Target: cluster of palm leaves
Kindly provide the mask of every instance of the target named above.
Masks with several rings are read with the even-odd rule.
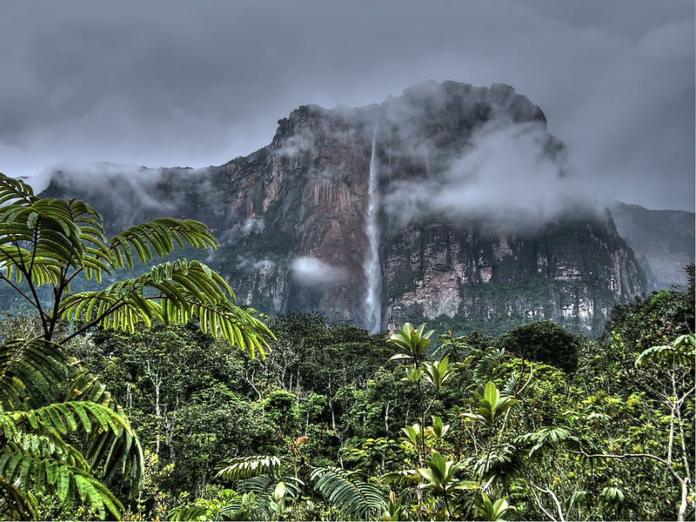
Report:
[[[0,174],[0,279],[36,314],[41,331],[32,338],[5,339],[0,346],[0,516],[19,518],[37,517],[41,496],[50,496],[65,504],[85,503],[96,516],[120,517],[125,510],[108,485],[115,478],[136,487],[142,473],[143,461],[141,446],[126,417],[97,378],[64,354],[65,343],[95,327],[133,332],[139,326],[148,327],[155,323],[182,324],[197,320],[201,330],[245,351],[251,356],[264,355],[271,332],[252,312],[235,305],[235,294],[226,280],[201,262],[181,259],[152,265],[155,259],[171,254],[177,247],[216,248],[218,243],[209,230],[198,221],[163,218],[135,226],[107,239],[100,214],[84,201],[37,197],[28,183]],[[135,268],[136,264],[151,265],[145,273],[91,291],[72,292],[77,280],[89,280],[94,287],[120,270]]]

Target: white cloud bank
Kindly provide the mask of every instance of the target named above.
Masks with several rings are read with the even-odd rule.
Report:
[[[404,223],[428,215],[444,215],[454,220],[489,219],[495,222],[496,228],[512,229],[543,224],[572,209],[591,207],[589,192],[566,171],[564,150],[552,140],[541,122],[515,124],[500,117],[489,122],[473,135],[470,147],[460,156],[452,160],[443,171],[427,179],[409,180],[393,184],[385,196],[386,211]]]
[[[291,272],[294,279],[301,284],[308,286],[319,286],[328,285],[345,281],[347,273],[343,267],[336,266],[311,256],[303,256],[295,258],[291,261],[290,266]]]

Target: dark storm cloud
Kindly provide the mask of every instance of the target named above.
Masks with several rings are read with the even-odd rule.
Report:
[[[111,161],[130,164],[200,166],[221,163],[268,143],[273,135],[276,120],[301,103],[357,105],[372,103],[424,79],[450,79],[481,85],[505,81],[546,110],[550,131],[568,143],[571,169],[598,190],[653,207],[693,209],[694,173],[694,9],[692,1],[559,2],[552,0],[474,2],[446,1],[421,2],[225,1],[112,3],[33,1],[3,3],[0,19],[2,80],[0,84],[0,170],[16,175],[34,174],[59,162]]]

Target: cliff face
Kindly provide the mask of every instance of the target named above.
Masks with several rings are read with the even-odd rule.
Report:
[[[694,263],[695,216],[693,212],[670,210],[650,210],[638,205],[618,203],[611,208],[612,215],[620,234],[634,251],[648,278],[648,284],[651,289],[658,289],[676,285],[684,287],[689,283],[684,267]]]
[[[362,108],[328,110],[315,106],[302,106],[280,121],[272,143],[247,157],[235,159],[224,165],[200,170],[170,169],[127,171],[105,166],[105,174],[87,179],[68,172],[57,172],[45,194],[78,196],[92,202],[115,228],[165,214],[193,218],[206,222],[221,239],[222,247],[209,255],[206,262],[230,278],[241,302],[272,313],[315,310],[337,320],[367,324],[368,279],[365,265],[372,243],[379,253],[380,327],[424,319],[434,323],[493,331],[529,320],[552,319],[582,331],[600,328],[613,305],[645,290],[645,277],[631,250],[618,235],[609,216],[582,210],[571,218],[559,213],[536,225],[498,227],[495,209],[464,213],[429,207],[428,197],[400,198],[422,182],[437,182],[474,149],[473,138],[492,121],[504,121],[504,125],[533,124],[542,156],[552,162],[563,153],[563,146],[545,131],[545,118],[541,109],[506,85],[483,88],[450,82],[422,84],[380,104]],[[376,219],[380,235],[371,234],[366,224],[369,203],[379,204]],[[371,167],[379,183],[369,192]]]

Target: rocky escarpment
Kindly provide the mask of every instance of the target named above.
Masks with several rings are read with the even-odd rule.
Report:
[[[336,320],[364,323],[367,280],[364,264],[369,250],[366,222],[371,154],[379,175],[378,192],[386,197],[378,215],[381,282],[382,327],[420,320],[491,331],[534,319],[553,319],[577,330],[598,330],[612,306],[646,290],[645,277],[631,250],[618,235],[609,215],[599,212],[573,209],[572,218],[561,211],[523,227],[496,225],[502,213],[482,207],[470,213],[428,207],[428,199],[386,198],[426,181],[450,175],[458,162],[475,148],[475,139],[493,120],[509,126],[533,124],[538,153],[553,162],[564,154],[563,145],[545,131],[545,117],[540,108],[504,84],[483,88],[453,82],[431,83],[406,90],[403,95],[366,108],[327,110],[317,106],[302,106],[280,121],[272,143],[253,154],[207,169],[138,169],[130,171],[114,166],[103,166],[89,178],[67,171],[57,172],[45,194],[79,196],[92,202],[114,228],[162,215],[189,217],[206,222],[220,238],[222,247],[206,256],[209,264],[231,279],[240,301],[271,313],[314,310]],[[514,168],[505,176],[521,176]]]
[[[562,221],[545,226],[535,234],[523,236],[485,234],[476,227],[437,223],[410,226],[399,239],[393,238],[386,244],[384,277],[387,323],[396,325],[412,317],[423,317],[449,327],[468,328],[497,332],[531,320],[552,319],[576,330],[599,331],[613,305],[627,300],[644,289],[644,277],[631,252],[609,224],[598,219],[581,222]]]
[[[657,289],[674,286],[686,287],[688,279],[685,267],[694,263],[694,255],[695,217],[693,212],[673,210],[652,210],[636,205],[617,203],[610,210],[620,234],[633,249],[648,278],[648,283],[651,289]]]

